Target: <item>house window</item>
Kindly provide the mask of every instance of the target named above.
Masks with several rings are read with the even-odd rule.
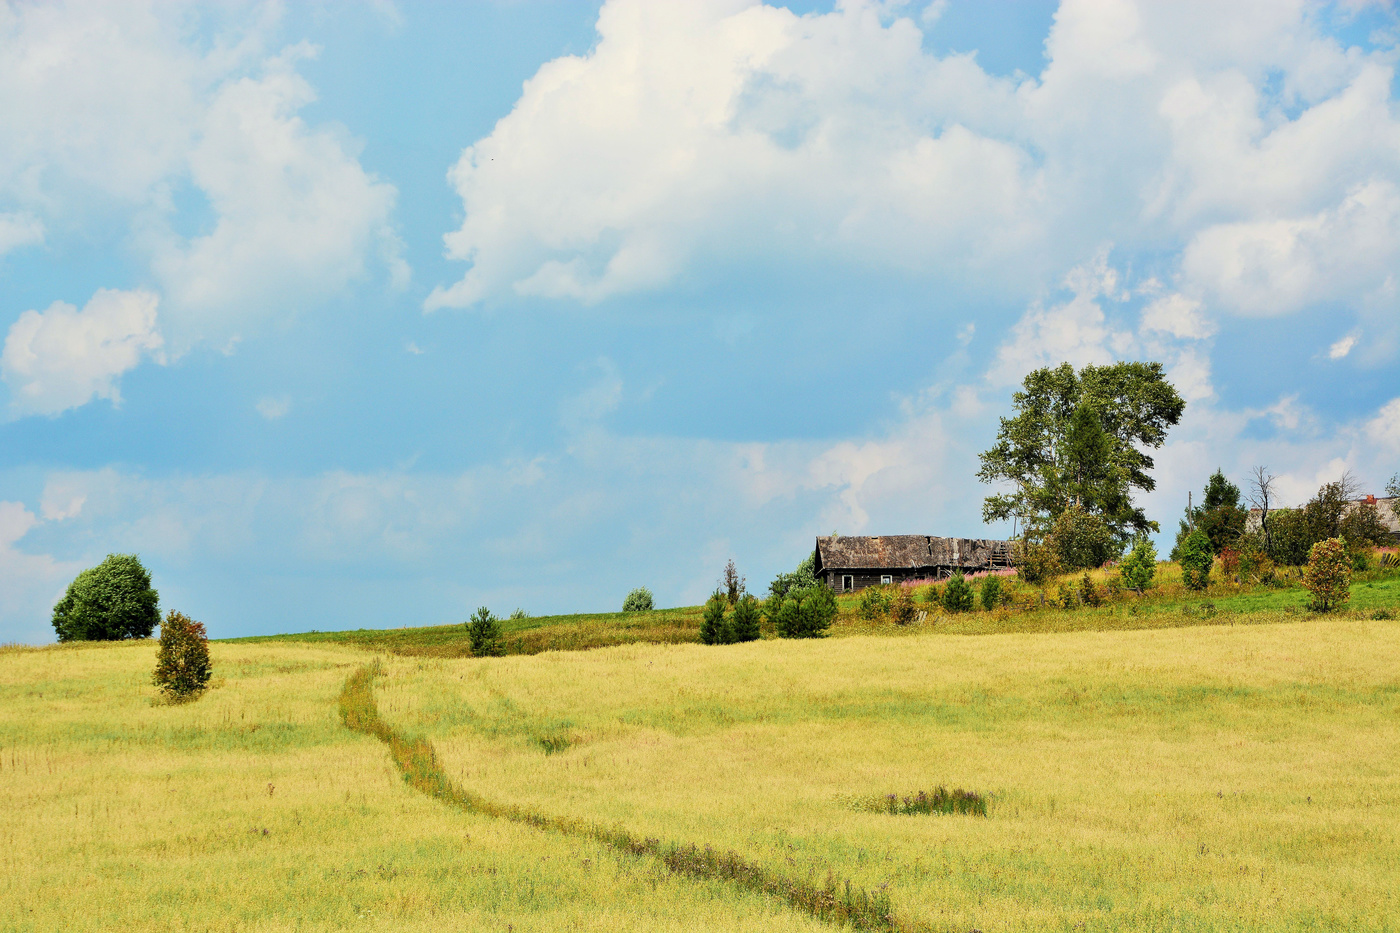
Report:
[[[893,579],[892,575],[886,574],[881,576],[880,580],[882,585],[891,584],[893,583]]]
[[[851,592],[854,588],[854,580],[852,575],[842,575],[842,592]]]

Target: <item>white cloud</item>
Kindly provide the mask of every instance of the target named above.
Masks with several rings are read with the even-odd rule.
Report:
[[[276,3],[197,8],[182,4],[69,2],[0,6],[0,201],[23,206],[19,214],[0,215],[0,253],[8,242],[36,242],[45,227],[79,228],[121,217],[138,252],[147,255],[160,286],[167,338],[178,351],[201,338],[221,342],[271,314],[285,314],[335,294],[365,276],[369,260],[378,257],[396,286],[410,278],[401,242],[390,222],[397,191],[364,171],[357,158],[357,145],[340,127],[307,125],[298,114],[316,95],[295,67],[316,50],[302,44],[269,56],[266,47],[276,34],[280,12]],[[174,232],[202,202],[209,209],[208,232],[187,239]]]
[[[1366,424],[1366,435],[1374,443],[1390,451],[1400,453],[1400,398],[1395,398],[1388,402],[1378,411],[1377,415]]]
[[[680,5],[614,0],[599,13],[597,46],[586,56],[552,60],[527,82],[522,97],[490,135],[467,149],[449,175],[467,210],[463,227],[445,237],[450,257],[473,264],[461,282],[435,290],[426,307],[463,306],[512,292],[589,302],[669,283],[698,255],[742,256],[756,249],[819,255],[835,253],[894,268],[978,269],[1020,247],[1028,237],[1026,205],[1035,203],[1035,169],[1023,151],[971,126],[1009,123],[1014,88],[985,74],[967,57],[938,60],[922,53],[920,33],[907,18],[884,25],[877,9],[852,3],[828,15],[799,17],[786,10],[737,2]]]
[[[45,231],[43,223],[33,214],[21,212],[22,213],[0,213],[0,256],[16,248],[43,242]]]
[[[1316,302],[1350,299],[1359,303],[1367,294],[1382,288],[1400,265],[1400,187],[1389,181],[1370,181],[1350,191],[1339,205],[1305,217],[1281,220],[1259,220],[1216,225],[1199,232],[1183,253],[1182,268],[1186,281],[1226,307],[1250,316],[1273,316],[1293,312]]]
[[[4,633],[0,641],[20,640],[32,643],[52,639],[52,631],[48,624],[51,607],[61,595],[66,582],[78,571],[80,565],[56,561],[52,556],[31,554],[18,549],[16,545],[38,523],[36,517],[19,502],[0,501],[0,624]]]
[[[1356,344],[1358,339],[1356,335],[1349,335],[1342,338],[1331,345],[1328,351],[1328,358],[1334,360],[1343,359],[1349,354]]]
[[[0,375],[11,390],[10,408],[13,413],[55,415],[99,397],[120,404],[119,377],[137,365],[144,356],[162,361],[163,340],[157,328],[157,297],[150,292],[101,289],[97,291],[81,311],[64,302],[56,302],[43,312],[25,311],[10,328],[0,358]]]
[[[256,411],[264,418],[270,420],[277,420],[288,414],[291,409],[291,400],[288,396],[274,397],[269,396],[259,399],[255,406]]]
[[[1142,310],[1141,325],[1143,331],[1163,333],[1181,339],[1201,340],[1212,336],[1217,330],[1216,324],[1204,315],[1202,303],[1178,293],[1174,293],[1155,299]]]
[[[231,318],[241,322],[274,311],[287,311],[310,299],[335,293],[365,275],[365,258],[377,251],[386,255],[397,279],[406,279],[408,269],[397,254],[401,246],[388,223],[396,197],[395,188],[366,174],[337,131],[307,128],[296,112],[316,98],[310,86],[292,67],[312,50],[299,47],[269,61],[263,77],[231,80],[214,93],[203,116],[202,134],[188,156],[192,180],[206,195],[218,219],[211,233],[186,241],[166,235],[155,237],[154,267],[166,290],[178,325],[201,338],[225,333],[217,322]]]

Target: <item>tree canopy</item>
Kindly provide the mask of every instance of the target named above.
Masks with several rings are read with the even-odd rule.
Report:
[[[54,607],[52,621],[59,641],[114,640],[149,637],[160,620],[157,591],[152,587],[150,575],[135,555],[110,554],[99,566],[82,571],[69,586],[64,595]]]
[[[1164,376],[1161,363],[1121,362],[1104,366],[1089,365],[1078,371],[1069,363],[1032,371],[1013,398],[1014,417],[1002,418],[995,445],[980,455],[979,479],[987,483],[1008,482],[1015,490],[986,497],[982,517],[989,522],[1019,518],[1030,532],[1044,532],[1071,506],[1100,517],[1121,544],[1136,534],[1159,529],[1131,500],[1132,490],[1153,491],[1155,482],[1149,473],[1155,462],[1144,450],[1159,448],[1184,411],[1185,403]]]

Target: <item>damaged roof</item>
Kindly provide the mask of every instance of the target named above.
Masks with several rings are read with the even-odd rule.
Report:
[[[1010,542],[986,539],[972,539],[917,535],[889,535],[885,536],[830,536],[816,538],[816,572],[826,569],[913,569],[937,567],[988,567],[995,561],[1004,562],[1010,560]]]

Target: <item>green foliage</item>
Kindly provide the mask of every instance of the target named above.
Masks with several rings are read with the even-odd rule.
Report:
[[[1348,473],[1337,481],[1323,485],[1315,496],[1301,508],[1279,510],[1270,514],[1269,524],[1272,549],[1267,556],[1279,564],[1298,566],[1305,563],[1313,545],[1330,538],[1339,538],[1343,540],[1353,562],[1372,545],[1383,545],[1391,542],[1390,533],[1376,505],[1355,502],[1359,487]]]
[[[530,615],[524,610],[520,608],[516,608],[508,617],[510,621],[520,621],[529,619]]]
[[[791,590],[808,588],[816,584],[815,571],[815,551],[799,564],[795,571],[784,574],[780,573],[771,583],[769,589],[769,597],[781,599],[788,594]]]
[[[770,618],[782,638],[810,638],[823,637],[837,614],[837,604],[834,595],[828,587],[818,584],[806,588],[791,590],[780,600],[771,600]]]
[[[1135,542],[1131,551],[1121,563],[1119,569],[1123,585],[1141,594],[1151,585],[1156,571],[1157,554],[1154,546],[1150,539],[1141,535]]]
[[[109,554],[100,565],[81,572],[72,582],[53,610],[52,623],[60,642],[91,640],[116,640],[149,637],[160,620],[157,591],[152,587],[150,576],[136,555]]]
[[[1052,546],[1041,538],[1024,537],[1013,542],[1013,562],[1021,579],[1030,584],[1037,585],[1044,583],[1058,574],[1063,570],[1058,554]]]
[[[1054,522],[1044,542],[1055,552],[1059,566],[1066,570],[1075,570],[1099,567],[1121,553],[1121,547],[1110,528],[1101,516],[1088,511],[1080,506],[1074,505],[1064,510]]]
[[[989,576],[983,579],[980,589],[980,599],[983,610],[993,610],[1001,603],[1003,592],[1003,586],[1000,576]]]
[[[863,590],[860,596],[858,606],[858,614],[864,621],[878,621],[884,619],[890,609],[891,601],[891,594],[882,586],[871,586]]]
[[[1078,595],[1081,602],[1086,606],[1097,607],[1103,604],[1105,596],[1103,590],[1096,585],[1087,572],[1082,575],[1078,589]]]
[[[719,645],[732,643],[731,627],[725,617],[726,610],[729,604],[725,594],[717,589],[707,601],[704,607],[700,632],[701,643],[708,645]]]
[[[466,624],[471,650],[474,657],[494,656],[500,654],[501,627],[498,620],[487,607],[479,607]]]
[[[1207,587],[1214,558],[1209,539],[1202,529],[1198,528],[1187,535],[1178,551],[1178,561],[1183,571],[1183,581],[1189,589],[1200,591]]]
[[[971,585],[967,582],[962,573],[958,572],[951,577],[945,586],[943,592],[943,607],[947,612],[954,613],[968,611],[974,608],[974,595]]]
[[[212,666],[209,655],[207,633],[203,624],[192,620],[180,612],[170,611],[161,625],[157,662],[152,681],[170,702],[183,702],[198,697],[206,687],[212,675]]]
[[[909,586],[896,586],[894,595],[890,603],[888,612],[892,621],[901,626],[909,625],[914,621],[916,614],[916,609]]]
[[[1030,372],[1012,400],[1016,415],[1001,420],[995,445],[980,455],[979,480],[1012,484],[1017,491],[985,498],[982,517],[989,522],[1020,518],[1034,531],[1046,528],[1072,505],[1102,518],[1113,538],[1123,543],[1131,534],[1158,530],[1131,501],[1131,490],[1153,491],[1156,482],[1147,474],[1155,463],[1142,449],[1161,447],[1168,429],[1179,421],[1186,404],[1164,377],[1161,363],[1122,362],[1106,366],[1087,366],[1077,373],[1069,363]]]
[[[1202,528],[1208,539],[1213,553],[1219,555],[1225,547],[1236,546],[1244,533],[1248,512],[1241,506],[1241,490],[1225,477],[1222,470],[1218,469],[1208,479],[1199,507],[1188,507],[1186,516],[1181,520],[1171,559],[1179,559],[1180,545],[1194,528]]]
[[[1064,609],[1072,609],[1078,606],[1079,602],[1079,597],[1074,587],[1062,581],[1057,585],[1057,594],[1054,600],[1055,604]]]
[[[1304,586],[1312,593],[1311,610],[1325,612],[1341,607],[1349,598],[1352,568],[1345,541],[1338,538],[1328,538],[1313,545],[1310,549],[1308,563],[1303,575]]]
[[[622,611],[628,612],[651,611],[654,607],[653,595],[647,587],[638,587],[629,592],[624,601]]]
[[[730,626],[731,640],[736,643],[760,640],[760,609],[758,600],[750,594],[745,594],[739,600],[735,607]]]

